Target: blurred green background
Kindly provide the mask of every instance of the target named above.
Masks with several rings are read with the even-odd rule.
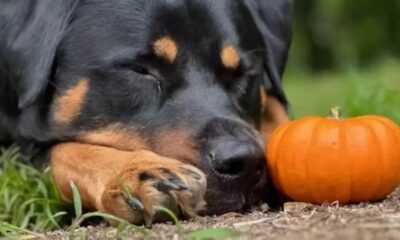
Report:
[[[294,39],[290,53],[288,66],[284,78],[284,86],[291,104],[291,117],[298,118],[305,115],[327,115],[331,107],[339,105],[347,116],[366,114],[379,114],[387,116],[400,123],[400,0],[392,0],[376,1],[372,0],[299,0],[294,2],[295,21],[294,30]]]

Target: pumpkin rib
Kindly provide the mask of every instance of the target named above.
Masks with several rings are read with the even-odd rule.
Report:
[[[340,151],[343,155],[344,156],[348,156],[349,151],[348,147],[347,134],[346,126],[348,125],[347,121],[341,121],[339,127],[339,149],[342,151]],[[352,177],[353,173],[354,169],[353,171],[354,166],[353,165],[353,161],[350,161],[350,172],[348,175],[348,181],[349,185],[348,194],[346,202],[350,201],[352,199],[353,183]]]
[[[280,187],[284,195],[290,197],[288,193],[287,194],[287,189],[285,189],[283,188],[281,182],[286,178],[282,177],[282,171],[280,171],[282,163],[277,161],[275,170],[277,175],[277,180]],[[289,133],[290,133],[290,130],[295,128],[296,125],[301,123],[300,121],[296,121],[289,124],[283,130],[279,144],[276,146],[281,146],[287,138],[288,137],[284,137]],[[286,160],[285,155],[287,149],[282,148],[280,147],[276,156],[276,159],[279,159]]]
[[[397,161],[390,161],[391,165],[390,163],[391,168],[395,169],[395,172],[390,176],[387,178],[390,180],[388,184],[391,187],[388,189],[393,189],[397,187],[399,185],[400,181],[400,130],[393,122],[387,121],[381,121],[384,119],[375,119],[380,122],[391,131],[387,132],[393,137],[393,141],[397,144],[397,151],[393,151],[395,156],[397,155],[398,159]],[[382,198],[391,192],[390,190],[387,191],[382,193]]]
[[[313,193],[312,189],[310,189],[313,184],[314,183],[310,183],[310,177],[309,179],[310,170],[309,172],[310,166],[310,158],[311,152],[314,148],[311,147],[314,145],[314,141],[317,135],[316,130],[318,130],[318,126],[322,124],[325,120],[324,118],[321,118],[316,121],[314,127],[313,126],[311,137],[309,143],[310,143],[307,149],[308,149],[308,152],[305,159],[307,159],[304,161],[305,167],[305,172],[307,187],[309,195],[310,200],[315,203],[316,202],[318,202],[316,198],[313,194]]]
[[[309,199],[315,198],[315,196],[311,196],[311,192],[309,188],[310,184],[308,183],[310,182],[308,178],[307,180],[308,175],[307,172],[307,166],[304,164],[300,164],[304,170],[304,176],[301,176],[301,174],[297,174],[296,179],[297,177],[297,182],[300,178],[300,180],[305,182],[306,184],[308,181],[307,187],[302,186],[305,191],[303,193],[299,193],[297,192],[293,194],[307,195]],[[314,126],[312,129],[312,133],[314,130],[315,124],[319,122],[322,119],[319,117],[311,117],[306,119],[307,123],[308,124],[305,124],[305,121],[300,121],[294,126],[292,127],[295,129],[300,129],[306,125],[308,125],[311,124],[308,122],[313,121],[314,125]],[[311,138],[307,143],[309,146],[312,145]],[[294,163],[293,161],[293,167],[298,161],[297,157],[295,161]],[[309,149],[311,148],[305,148],[308,149],[307,154],[309,153]],[[301,146],[296,146],[296,148],[299,148]],[[298,134],[298,133],[299,132],[295,133]],[[289,150],[292,151],[292,149]],[[294,149],[295,151],[297,150],[295,149]]]
[[[277,154],[277,150],[276,149],[271,147],[273,145],[274,145],[278,146],[281,140],[282,136],[282,135],[286,130],[286,128],[291,124],[286,123],[281,125],[277,128],[274,131],[274,133],[267,142],[268,147],[267,145],[268,154],[271,158],[275,159]],[[272,141],[275,144],[271,144]],[[277,139],[279,140],[276,140]]]
[[[400,146],[400,128],[393,122],[388,120],[381,117],[373,116],[368,116],[372,119],[379,121],[392,130],[391,134],[392,133],[393,134],[396,141],[399,146]]]
[[[270,168],[270,171],[271,175],[277,175],[275,176],[271,176],[271,177],[275,182],[276,188],[280,191],[282,191],[282,189],[278,175],[277,167],[278,163],[277,158],[278,160],[279,146],[287,129],[290,125],[290,124],[286,123],[288,124],[284,124],[277,128],[275,134],[274,132],[274,136],[269,139],[268,146],[268,154],[269,158],[267,157],[268,164]],[[275,147],[276,149],[272,148]],[[272,142],[273,144],[270,143]]]
[[[360,118],[358,119],[359,123],[363,123],[367,128],[371,134],[373,141],[374,145],[373,143],[374,148],[368,148],[369,153],[370,152],[376,149],[378,150],[375,150],[379,153],[374,152],[376,156],[381,156],[382,154],[382,148],[380,145],[380,143],[374,128],[373,128],[367,120],[366,118]],[[379,176],[377,180],[378,182],[376,189],[366,198],[375,200],[374,197],[378,193],[379,193],[383,180],[382,178],[382,174],[378,174],[378,176]],[[379,162],[380,168],[379,170],[383,169],[383,167],[382,160],[380,159],[376,162]],[[369,156],[375,156],[370,154],[369,154]]]
[[[379,151],[379,156],[382,156],[381,161],[379,161],[381,166],[382,171],[384,168],[385,170],[384,164],[386,163],[384,163],[386,156],[384,156],[383,155],[383,148],[379,139],[378,134],[380,133],[376,132],[375,128],[371,127],[371,125],[369,125],[371,129],[374,133],[374,134],[376,141],[377,144],[376,147]],[[377,199],[374,200],[379,200],[381,194],[380,193],[382,190],[382,184],[386,182],[384,178],[383,180],[382,174],[380,174],[380,180],[377,191],[373,194],[373,196],[377,196]]]
[[[382,194],[382,190],[386,190],[383,188],[382,189],[382,185],[387,185],[386,183],[387,181],[386,176],[383,176],[383,178],[381,173],[380,176],[380,180],[381,180],[377,191],[372,195],[375,196],[373,200],[378,200],[380,199],[382,195],[386,195],[387,194]],[[379,150],[380,148],[380,155],[382,158],[380,162],[381,162],[381,168],[382,170],[386,168],[385,167],[386,156],[383,155],[383,149],[380,143],[378,135],[380,134],[375,130],[376,129],[371,127],[371,128],[374,132],[375,136],[376,136],[378,145],[377,145]],[[382,124],[384,128],[387,128],[387,125],[376,119],[372,118],[368,119],[370,120],[377,121],[381,124]],[[365,122],[368,120],[366,119],[361,120]]]
[[[398,151],[398,155],[400,158],[400,130],[395,123],[381,117],[375,116],[371,116],[370,118],[380,123],[385,127],[390,129],[392,131],[388,131],[388,132],[394,139],[394,140],[397,144],[399,150]],[[394,188],[399,185],[400,181],[400,173],[398,173],[397,176],[397,180],[395,184],[394,184],[390,182],[389,183],[391,187],[389,188]],[[389,193],[383,192],[385,193],[381,193],[380,196],[383,197]],[[400,166],[398,166],[398,170],[400,170]],[[400,165],[399,162],[398,165]]]

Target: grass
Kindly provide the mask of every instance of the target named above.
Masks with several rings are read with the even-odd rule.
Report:
[[[400,61],[389,60],[370,69],[364,70],[350,69],[336,73],[328,73],[315,75],[299,72],[291,72],[285,75],[284,87],[291,104],[291,117],[298,118],[307,115],[328,115],[331,108],[340,105],[346,117],[369,114],[377,114],[386,116],[400,124],[400,111],[398,110],[400,106]]]
[[[5,234],[4,223],[9,223],[23,229],[28,228],[32,230],[50,229],[60,227],[64,222],[65,216],[70,208],[61,201],[48,170],[43,173],[34,168],[25,161],[18,153],[18,148],[12,147],[9,149],[0,149],[0,233]]]
[[[38,171],[29,164],[26,159],[20,156],[16,147],[12,147],[8,149],[0,149],[0,236],[12,238],[19,234],[26,234],[44,237],[36,232],[69,226],[69,231],[74,235],[79,234],[84,239],[85,233],[77,229],[83,220],[96,216],[110,218],[120,223],[118,231],[131,230],[140,232],[145,237],[148,230],[127,223],[110,215],[96,212],[83,213],[78,191],[74,190],[75,210],[62,202],[56,190],[54,182],[50,175],[49,169],[43,172]],[[289,72],[285,77],[284,87],[291,103],[291,116],[297,118],[307,115],[328,115],[330,108],[339,105],[347,117],[366,114],[377,114],[387,116],[400,124],[400,61],[388,61],[370,69],[361,71],[356,69],[350,69],[337,73],[330,73],[314,75],[300,72]],[[208,229],[192,232],[186,232],[179,228],[180,236],[189,239],[204,239],[216,237],[231,236],[235,233],[227,229]],[[175,215],[167,210],[159,206],[159,210],[169,214],[178,227],[181,226]],[[74,185],[70,186],[74,189]]]

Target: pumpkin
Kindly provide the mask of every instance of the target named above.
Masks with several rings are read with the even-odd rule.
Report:
[[[342,119],[338,107],[331,111],[331,118],[311,116],[284,124],[276,129],[269,140],[267,148],[267,164],[269,173],[273,183],[280,192],[293,200],[320,204],[327,202],[353,203],[363,201],[373,201],[382,199],[394,190],[400,184],[400,129],[394,122],[384,117],[373,115]]]

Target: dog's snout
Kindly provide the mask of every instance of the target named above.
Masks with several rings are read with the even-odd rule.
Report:
[[[218,176],[226,180],[240,180],[245,179],[249,181],[258,179],[264,168],[265,160],[263,152],[260,146],[256,143],[252,141],[245,141],[232,138],[218,138],[214,143],[210,151],[209,155],[211,167]]]
[[[197,137],[201,145],[200,151],[201,157],[201,168],[207,175],[207,182],[208,186],[205,198],[208,204],[207,209],[207,213],[221,213],[229,211],[240,211],[248,209],[251,204],[265,199],[266,179],[266,159],[262,142],[258,133],[246,123],[234,118],[214,118],[208,122]]]

